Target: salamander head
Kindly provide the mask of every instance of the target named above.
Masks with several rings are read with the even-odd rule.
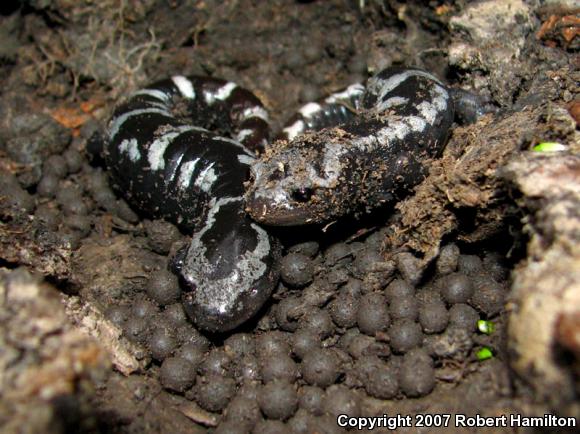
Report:
[[[343,167],[336,146],[330,145],[323,145],[319,151],[312,148],[285,149],[257,162],[251,167],[252,183],[246,194],[246,211],[257,221],[264,224],[280,226],[291,226],[322,222],[332,217],[336,194]]]

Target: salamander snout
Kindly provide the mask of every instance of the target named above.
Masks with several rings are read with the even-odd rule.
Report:
[[[304,165],[295,163],[303,160],[299,155],[279,155],[274,159],[266,161],[258,161],[252,167],[252,182],[245,195],[246,210],[254,220],[262,224],[280,226],[293,226],[317,222],[316,221],[312,205],[313,201],[317,201],[320,190],[310,175],[310,170],[303,169]]]

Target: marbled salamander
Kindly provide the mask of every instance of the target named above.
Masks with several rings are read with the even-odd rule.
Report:
[[[233,83],[209,78],[175,76],[138,91],[116,109],[109,124],[105,160],[117,188],[132,205],[150,214],[166,218],[184,227],[196,230],[189,246],[178,253],[174,265],[183,289],[182,301],[189,316],[200,328],[215,332],[231,330],[253,316],[269,297],[278,277],[277,263],[279,248],[274,240],[243,211],[244,184],[256,155],[247,148],[262,147],[268,136],[267,112],[255,96]],[[218,135],[215,131],[233,136],[236,140]]]
[[[454,116],[454,105],[449,91],[436,77],[422,70],[403,68],[388,68],[368,80],[366,88],[352,86],[337,100],[330,96],[323,104],[308,104],[301,109],[300,116],[284,130],[289,140],[277,142],[265,156],[252,165],[252,183],[246,195],[247,210],[255,220],[264,224],[289,226],[324,222],[361,209],[369,210],[398,198],[424,178],[424,162],[439,155],[444,147]],[[330,108],[343,103],[350,102],[349,113],[344,112],[345,123],[316,132],[308,131],[317,128]]]
[[[277,279],[278,243],[244,213],[244,185],[251,167],[253,181],[245,196],[245,207],[256,221],[276,225],[295,225],[325,221],[362,208],[370,209],[396,198],[423,179],[425,160],[436,157],[444,146],[454,115],[454,105],[447,88],[432,75],[417,69],[389,68],[372,77],[365,86],[354,85],[319,102],[305,105],[283,131],[282,137],[258,161],[247,147],[256,148],[265,143],[268,135],[267,114],[256,96],[232,83],[209,78],[176,76],[137,92],[116,109],[109,126],[109,139],[105,156],[116,186],[135,207],[154,215],[164,217],[196,231],[189,246],[177,254],[174,264],[184,289],[183,302],[188,315],[202,329],[219,332],[230,330],[252,317],[268,298]],[[219,134],[228,134],[236,139],[225,138]]]

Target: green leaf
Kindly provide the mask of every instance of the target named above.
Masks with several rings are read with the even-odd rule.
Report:
[[[532,150],[536,152],[559,152],[563,151],[568,150],[568,146],[565,145],[557,142],[542,142],[534,146]]]
[[[492,321],[482,320],[478,320],[477,323],[477,327],[480,332],[485,334],[490,335],[495,331],[495,325]]]
[[[493,353],[490,348],[486,347],[483,347],[476,352],[476,356],[479,361],[482,361],[493,358]]]

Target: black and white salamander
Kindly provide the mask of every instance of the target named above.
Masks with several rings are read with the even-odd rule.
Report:
[[[277,242],[245,213],[243,204],[244,184],[256,155],[249,148],[255,149],[263,146],[268,137],[267,111],[253,94],[231,82],[201,77],[175,76],[136,92],[116,109],[109,123],[105,159],[116,187],[134,207],[153,215],[166,218],[185,228],[195,230],[190,245],[178,253],[173,262],[183,290],[182,301],[188,316],[201,328],[215,333],[233,329],[253,316],[269,297],[278,278],[277,261],[280,253]],[[235,138],[223,137],[221,132]]]
[[[254,95],[233,83],[209,78],[176,76],[138,91],[117,108],[110,122],[105,157],[115,184],[131,204],[150,214],[166,218],[195,231],[191,244],[176,255],[174,271],[180,276],[186,312],[198,327],[215,333],[231,330],[255,315],[270,295],[278,276],[277,262],[280,251],[278,244],[257,222],[275,225],[296,225],[321,222],[363,209],[371,209],[397,198],[423,179],[426,161],[438,156],[445,145],[455,112],[451,91],[434,76],[420,69],[388,68],[369,79],[366,86],[354,85],[319,102],[305,105],[283,130],[283,138],[268,146],[267,112]],[[266,152],[258,160],[252,150],[265,144]],[[250,168],[252,181],[247,191],[244,184],[249,178]]]

